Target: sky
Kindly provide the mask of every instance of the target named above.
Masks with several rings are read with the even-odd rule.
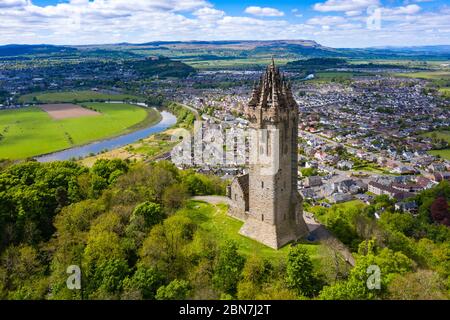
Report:
[[[71,45],[118,43],[122,42],[139,43],[152,41],[195,40],[256,40],[301,39],[313,40],[323,45],[338,48],[390,46],[412,46],[450,44],[450,0],[263,0],[71,0],[0,0],[0,44],[48,44]]]

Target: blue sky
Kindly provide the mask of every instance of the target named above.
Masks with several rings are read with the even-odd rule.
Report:
[[[287,0],[283,1],[219,0],[20,0],[0,0],[0,44],[19,43],[82,44],[126,42],[142,42],[158,40],[234,40],[309,39],[330,47],[357,47],[450,44],[450,0]]]

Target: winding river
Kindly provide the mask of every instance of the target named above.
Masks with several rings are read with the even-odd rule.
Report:
[[[96,154],[106,150],[112,150],[135,142],[141,139],[148,137],[149,135],[161,132],[174,125],[177,121],[176,117],[172,114],[166,111],[160,112],[162,120],[158,123],[149,127],[126,134],[112,138],[98,141],[84,145],[41,156],[35,157],[36,160],[40,162],[45,162],[69,160],[74,158],[85,157],[89,156],[91,154]]]

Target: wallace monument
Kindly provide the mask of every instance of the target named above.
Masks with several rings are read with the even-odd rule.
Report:
[[[267,68],[260,81],[254,88],[251,99],[245,108],[244,113],[250,123],[250,128],[254,135],[249,147],[250,160],[248,174],[239,176],[234,179],[229,190],[229,196],[231,200],[229,214],[245,221],[240,231],[241,234],[256,240],[270,247],[277,249],[308,234],[308,230],[303,218],[302,199],[297,189],[298,177],[298,106],[293,96],[289,85],[273,61]]]

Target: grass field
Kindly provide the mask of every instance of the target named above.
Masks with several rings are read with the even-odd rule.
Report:
[[[315,78],[309,81],[318,82],[333,82],[337,81],[350,80],[353,76],[364,75],[364,73],[344,72],[342,72],[320,71],[322,72],[316,72],[315,74]]]
[[[0,141],[0,158],[21,159],[57,151],[125,133],[141,127],[159,121],[160,117],[159,113],[153,109],[146,109],[136,106],[124,104],[92,103],[84,103],[85,106],[92,108],[101,113],[101,115],[86,117],[54,120],[47,113],[36,107],[32,107],[14,110],[0,111],[0,133],[3,137]]]
[[[436,138],[440,139],[444,139],[446,141],[450,144],[450,131],[434,131],[432,132],[428,132],[423,134],[423,136],[430,137],[435,133],[436,134]],[[447,149],[439,150],[430,150],[428,153],[435,156],[439,156],[443,158],[444,159],[450,160],[450,150],[448,147]]]
[[[449,99],[450,99],[450,87],[445,87],[447,88],[440,88],[439,91],[440,92],[444,95],[443,96]]]
[[[394,75],[396,76],[412,78],[424,79],[428,80],[432,80],[449,79],[450,77],[450,72],[446,71],[426,71],[428,72],[423,72],[403,73],[395,73]]]
[[[239,234],[239,230],[244,223],[227,215],[227,210],[226,205],[219,205],[215,206],[199,201],[190,201],[185,209],[180,210],[177,214],[186,215],[196,223],[198,227],[212,235],[220,244],[227,240],[234,240],[239,246],[239,250],[241,254],[248,256],[255,254],[273,260],[285,260],[289,250],[289,245],[277,250],[268,247],[258,242]],[[319,258],[318,250],[321,245],[309,244],[299,244],[307,249],[316,264]]]
[[[37,102],[42,103],[57,103],[80,102],[88,102],[94,100],[101,100],[106,101],[111,100],[115,101],[134,100],[141,101],[145,100],[141,97],[132,95],[122,94],[107,94],[95,91],[85,90],[83,91],[53,92],[35,93],[24,95],[19,98],[19,103],[33,103]]]
[[[271,56],[266,58],[256,58],[252,59],[246,58],[241,59],[223,60],[183,60],[183,62],[195,68],[201,69],[228,68],[239,68],[253,66],[267,66],[271,61]],[[288,62],[293,61],[293,59],[287,59],[281,58],[277,60],[277,65],[280,66],[285,64]]]
[[[450,149],[445,149],[441,150],[432,150],[428,151],[428,153],[435,156],[439,156],[444,159],[446,159],[450,161]]]
[[[433,132],[428,132],[423,134],[423,136],[430,137],[430,138],[433,137],[434,134],[436,134],[436,138],[441,139],[443,139],[449,143],[450,143],[450,131],[431,131]]]

